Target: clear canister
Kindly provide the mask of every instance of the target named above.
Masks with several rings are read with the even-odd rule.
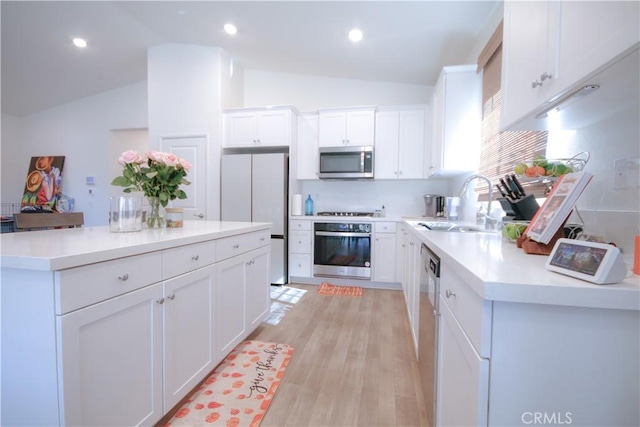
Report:
[[[183,208],[178,208],[173,207],[173,208],[165,208],[166,216],[166,228],[179,228],[183,227]]]

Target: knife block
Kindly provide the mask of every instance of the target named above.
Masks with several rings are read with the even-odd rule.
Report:
[[[531,194],[521,199],[514,201],[509,200],[505,198],[498,198],[497,200],[499,201],[509,220],[523,220],[527,221],[532,220],[540,207],[535,199],[534,195]]]

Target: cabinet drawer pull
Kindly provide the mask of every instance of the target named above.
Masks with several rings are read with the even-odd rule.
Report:
[[[262,242],[266,241],[265,240],[265,237],[261,237],[260,240]]]
[[[129,276],[128,273],[124,273],[126,274],[121,274],[123,275],[118,276],[118,280],[123,281],[123,282],[128,280]]]
[[[193,255],[191,259],[194,261],[198,261],[199,259],[199,255],[195,255],[194,257]]]
[[[455,297],[456,295],[457,294],[449,289],[448,288],[445,292],[446,299],[447,298]]]
[[[237,244],[233,245],[234,250],[235,249],[238,249],[240,245],[238,244]]]
[[[164,298],[159,298],[161,299],[157,299],[156,302],[156,303],[161,304],[162,304],[166,301],[165,300]]]
[[[169,300],[174,300],[175,298],[175,294],[171,293],[173,294],[168,295],[167,298]]]

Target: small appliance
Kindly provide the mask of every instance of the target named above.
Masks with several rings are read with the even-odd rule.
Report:
[[[445,197],[440,195],[429,194],[424,195],[425,207],[425,217],[432,218],[439,218],[444,217],[445,213]]]
[[[322,179],[374,179],[374,146],[342,146],[340,147],[320,147],[319,152],[319,170],[318,177]]]

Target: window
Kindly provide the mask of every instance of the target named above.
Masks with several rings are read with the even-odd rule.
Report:
[[[483,71],[483,107],[480,164],[479,173],[489,178],[494,185],[507,174],[513,173],[513,169],[516,164],[529,161],[537,155],[545,155],[546,151],[548,132],[530,131],[510,131],[500,132],[500,116],[502,105],[501,76],[502,58],[502,24],[501,22],[478,58],[478,71]],[[524,183],[523,184],[527,193],[534,194],[538,197],[543,197],[547,185],[540,182]],[[475,189],[481,194],[481,198],[486,200],[488,189],[486,182],[480,180]]]

